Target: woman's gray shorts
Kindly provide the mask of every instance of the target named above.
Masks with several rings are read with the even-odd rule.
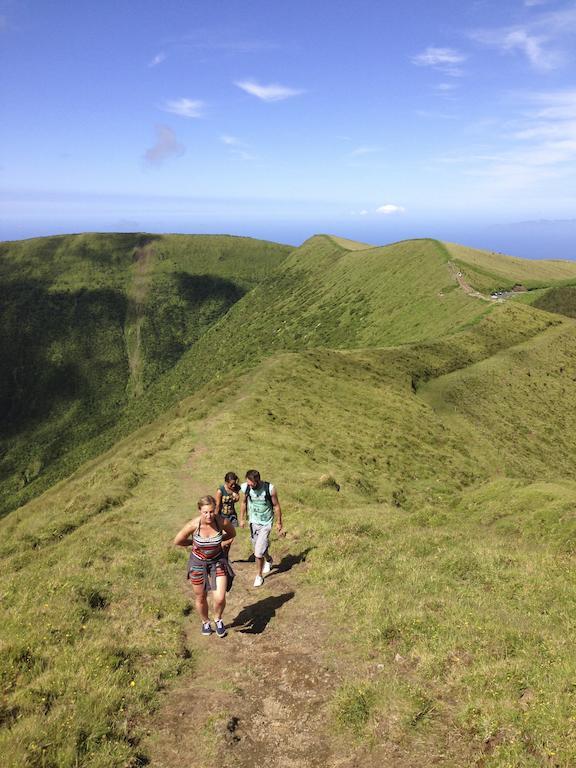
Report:
[[[264,525],[260,524],[250,523],[250,534],[255,556],[259,558],[264,557],[267,552],[269,545],[269,539],[272,526],[271,524]]]

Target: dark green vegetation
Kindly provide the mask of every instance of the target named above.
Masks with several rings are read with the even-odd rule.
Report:
[[[547,311],[560,313],[572,318],[576,318],[576,287],[572,285],[552,288],[546,292],[534,302],[534,306]]]
[[[0,514],[37,494],[158,412],[145,396],[151,385],[161,379],[212,325],[256,283],[275,270],[290,250],[287,246],[234,237],[118,235],[79,235],[0,244],[0,354],[3,362],[0,383],[1,442],[0,447]],[[157,407],[162,409],[191,390],[185,387],[182,392],[167,392]]]
[[[474,253],[474,273],[491,272],[504,284],[475,284],[463,257],[457,262],[472,286],[486,290],[528,280],[536,269],[540,309],[513,301],[491,305],[458,289],[447,264],[456,257],[438,242],[426,240],[355,250],[321,235],[288,255],[281,249],[262,259],[258,285],[250,290],[249,268],[231,262],[227,272],[186,262],[189,275],[211,274],[211,281],[193,280],[190,325],[156,329],[157,352],[143,352],[151,268],[159,286],[179,285],[173,271],[145,254],[164,252],[164,238],[153,243],[131,242],[141,256],[115,288],[126,302],[115,310],[128,339],[124,361],[124,410],[107,434],[128,434],[129,426],[163,414],[58,485],[1,520],[2,595],[5,612],[0,658],[2,691],[0,751],[10,767],[124,766],[144,763],[139,740],[160,689],[195,663],[182,640],[183,615],[189,608],[177,589],[184,563],[168,542],[190,513],[181,467],[193,451],[195,480],[209,490],[229,468],[260,467],[282,490],[288,527],[310,545],[310,577],[333,606],[336,625],[344,625],[359,657],[378,661],[382,673],[348,681],[334,701],[335,722],[376,751],[384,744],[407,765],[502,766],[572,766],[576,752],[576,664],[572,648],[576,624],[574,570],[576,544],[576,328],[559,282],[576,281],[576,264],[550,268],[515,259],[513,273],[506,274],[507,260]],[[66,408],[36,382],[38,414],[50,403],[49,427]],[[219,318],[195,329],[206,284]],[[86,366],[68,350],[82,337],[81,327],[61,336],[64,358]],[[63,267],[46,294],[78,289]],[[9,438],[15,443],[25,434],[43,435],[31,414]],[[113,390],[111,366],[101,365],[96,392]],[[154,312],[177,318],[165,305],[183,300],[180,286]],[[104,275],[114,272],[116,255],[99,274],[98,291],[112,290]],[[245,295],[224,291],[220,280],[232,281]],[[64,309],[44,314],[46,330],[59,326],[51,317]],[[94,304],[85,302],[82,317],[95,318]],[[98,444],[85,441],[82,450],[94,455]],[[67,416],[76,429],[89,428]]]

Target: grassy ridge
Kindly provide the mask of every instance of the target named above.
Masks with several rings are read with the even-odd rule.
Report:
[[[576,319],[576,286],[560,286],[562,287],[552,288],[539,298],[534,302],[534,306],[547,311],[559,313]]]
[[[562,454],[573,450],[576,430],[557,443],[542,440],[542,450],[517,461],[517,441],[505,431],[498,447],[501,470],[495,475],[492,455],[485,451],[484,415],[502,387],[488,369],[497,360],[500,371],[514,360],[520,377],[529,370],[538,396],[523,399],[524,409],[516,408],[518,429],[528,425],[544,438],[541,410],[554,411],[560,393],[546,374],[573,353],[574,324],[526,307],[506,305],[455,337],[395,349],[317,350],[276,356],[247,374],[215,381],[67,481],[1,521],[2,592],[7,613],[1,653],[5,701],[0,745],[11,766],[118,766],[142,763],[139,742],[143,718],[155,705],[157,691],[194,662],[182,645],[181,624],[186,605],[178,595],[183,562],[168,546],[172,534],[190,513],[182,464],[200,439],[211,451],[197,451],[194,474],[210,491],[224,470],[256,465],[279,486],[289,528],[310,546],[311,578],[330,595],[340,620],[363,655],[378,659],[383,673],[347,686],[334,702],[336,718],[358,737],[395,745],[411,764],[425,764],[430,754],[443,754],[452,765],[543,765],[552,751],[558,765],[569,766],[576,744],[566,729],[573,711],[573,690],[566,683],[576,672],[568,643],[573,625],[574,586],[568,566],[576,545],[572,512],[576,498],[575,481],[566,477]],[[477,378],[476,409],[454,396],[454,377],[463,380],[472,373]],[[573,402],[576,384],[565,382],[564,402]],[[330,474],[341,486],[340,494],[320,477]],[[546,462],[546,482],[533,480]]]
[[[468,281],[477,290],[486,294],[501,289],[509,289],[515,284],[521,284],[532,290],[561,283],[572,284],[576,283],[576,266],[573,262],[557,260],[527,260],[446,242],[445,246],[450,257],[460,266]]]
[[[552,388],[547,370],[557,371],[573,354],[576,335],[572,324],[549,325],[546,316],[526,311],[526,337],[507,347],[505,341],[514,325],[507,313],[521,309],[508,307],[454,340],[446,339],[443,347],[424,344],[402,350],[351,352],[311,352],[269,363],[242,402],[222,414],[218,429],[209,435],[213,453],[201,460],[207,477],[221,466],[259,465],[292,496],[288,520],[297,520],[301,540],[317,548],[310,554],[315,582],[337,601],[340,624],[369,658],[379,661],[381,673],[345,687],[335,702],[336,717],[359,737],[395,750],[410,765],[426,765],[432,756],[451,765],[517,766],[571,765],[576,749],[572,679],[576,671],[570,644],[576,619],[571,565],[576,548],[576,482],[568,458],[576,453],[576,430],[564,430],[560,405],[574,404],[576,385],[571,377]],[[516,432],[504,430],[493,451],[486,451],[486,416],[500,396],[502,382],[489,371],[494,363],[501,371],[514,364],[518,378],[531,378],[533,391],[521,390],[514,408]],[[499,335],[500,351],[442,377],[460,358],[458,348],[492,348]],[[467,377],[471,369],[480,384],[468,398],[453,400],[451,379]],[[425,365],[431,383],[414,391],[409,383]],[[238,439],[233,426],[251,419],[250,443]],[[520,436],[530,429],[539,450],[523,452]],[[428,387],[436,387],[436,397],[450,402],[451,408],[430,407]],[[547,440],[548,428],[540,413],[550,414],[551,427],[562,433],[562,441]],[[319,478],[329,474],[341,487],[340,493]]]
[[[142,398],[147,388],[173,366],[187,349],[260,279],[272,272],[291,249],[286,246],[229,236],[197,236],[105,235],[85,234],[0,244],[0,352],[3,362],[0,384],[0,408],[3,424],[0,460],[1,512],[26,501],[125,434],[152,418],[145,403],[119,425],[117,421],[133,400]],[[180,398],[191,390],[183,388]],[[159,413],[168,403],[160,403]]]
[[[231,308],[229,312],[205,334],[147,394],[146,407],[158,413],[163,403],[174,402],[187,387],[201,386],[211,376],[220,376],[231,370],[245,371],[276,352],[318,347],[345,348],[399,344],[439,336],[475,322],[492,309],[462,293],[449,275],[444,250],[431,240],[400,243],[392,246],[350,251],[328,236],[316,236],[292,253],[273,276],[264,280]],[[130,407],[137,409],[141,404],[135,403]]]
[[[155,283],[148,293],[145,321],[141,328],[142,350],[152,342],[154,354],[144,361],[140,375],[146,386],[141,397],[129,398],[123,390],[124,401],[114,411],[114,420],[103,423],[54,465],[53,473],[40,475],[21,490],[12,487],[12,503],[30,498],[51,480],[69,473],[81,461],[94,456],[141,424],[145,423],[212,379],[249,370],[274,352],[321,346],[341,347],[376,346],[427,339],[475,322],[490,309],[458,290],[446,267],[446,255],[435,241],[426,240],[352,252],[327,236],[317,236],[298,249],[215,322],[213,315],[225,310],[216,302],[237,290],[218,278],[181,278],[167,262],[171,260],[164,240],[152,244],[157,255],[153,265]],[[192,296],[210,288],[209,304],[195,304],[180,293],[173,293],[171,303],[164,302],[156,320],[150,308],[155,306],[155,297],[170,280],[183,282]],[[227,280],[236,265],[231,256],[219,263]],[[238,270],[243,280],[249,280],[248,261],[244,271]],[[178,335],[184,315],[189,329]],[[27,446],[33,439],[23,434],[21,444]],[[146,328],[155,327],[150,343]],[[13,484],[21,482],[19,476],[12,475]],[[202,333],[194,337],[199,322]],[[262,258],[262,270],[269,263]],[[123,369],[128,383],[127,364]]]
[[[26,501],[140,425],[149,421],[215,376],[248,369],[277,351],[319,347],[348,348],[403,344],[440,337],[476,322],[492,308],[465,295],[457,286],[446,264],[450,255],[444,245],[432,240],[407,241],[378,249],[323,235],[312,238],[287,258],[290,248],[243,238],[220,236],[79,235],[0,244],[0,273],[3,285],[1,351],[7,363],[0,385],[0,398],[5,422],[0,475],[4,511]],[[489,257],[489,266],[513,280],[532,263]],[[556,271],[540,267],[539,278],[555,279]]]

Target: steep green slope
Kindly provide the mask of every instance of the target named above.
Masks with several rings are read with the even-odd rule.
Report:
[[[533,304],[536,307],[547,311],[565,315],[572,318],[576,318],[576,286],[559,286],[561,287],[551,288],[542,295],[537,298]]]
[[[235,368],[248,368],[275,351],[317,346],[348,347],[402,343],[444,334],[476,319],[487,309],[458,290],[447,268],[444,251],[433,241],[414,241],[383,248],[362,247],[325,236],[314,237],[286,260],[286,247],[235,238],[160,236],[82,236],[48,239],[44,261],[41,242],[6,244],[1,261],[9,308],[15,295],[23,297],[4,325],[3,347],[9,360],[3,385],[5,412],[11,413],[12,438],[5,442],[1,469],[6,509],[34,495],[78,465],[208,381]],[[33,280],[41,282],[40,299],[30,302]],[[82,303],[98,303],[89,323]],[[17,322],[28,304],[35,307],[25,324]],[[17,289],[16,277],[29,282]],[[110,306],[109,314],[101,303],[105,298]]]
[[[505,304],[460,334],[394,349],[316,350],[276,355],[244,375],[214,380],[155,424],[141,430],[58,487],[2,520],[0,589],[6,602],[0,657],[5,698],[0,746],[10,768],[17,766],[118,766],[145,761],[139,746],[143,715],[154,706],[157,690],[190,664],[181,636],[183,603],[177,596],[183,563],[166,542],[189,513],[182,483],[183,465],[193,450],[195,480],[211,490],[226,469],[257,466],[279,486],[289,531],[309,548],[310,580],[329,598],[359,657],[377,660],[379,669],[343,689],[333,704],[337,723],[385,754],[402,754],[406,765],[426,765],[430,754],[442,754],[445,765],[544,766],[553,752],[557,765],[568,766],[576,748],[572,729],[574,660],[571,645],[575,622],[576,591],[570,569],[576,546],[576,479],[567,457],[576,453],[576,429],[564,427],[563,414],[576,400],[576,381],[559,370],[574,359],[575,327],[571,321],[527,307]],[[504,394],[500,412],[514,415],[500,436],[492,434],[493,409]],[[529,430],[536,449],[522,449]],[[548,439],[551,424],[559,439]],[[470,397],[459,388],[468,381]]]
[[[520,284],[529,289],[536,289],[562,283],[569,284],[576,284],[576,262],[553,260],[527,260],[446,242],[445,247],[450,257],[462,270],[467,280],[475,289],[484,293],[512,288],[516,284]]]
[[[276,351],[319,347],[350,348],[401,344],[441,337],[474,323],[493,308],[460,290],[450,269],[450,254],[445,245],[433,240],[413,240],[376,248],[328,236],[315,236],[290,254],[287,247],[240,238],[199,236],[85,235],[3,245],[0,262],[6,299],[1,350],[8,362],[0,388],[7,429],[0,471],[6,508],[34,495],[141,424],[147,422],[212,378],[251,368]],[[533,263],[473,252],[475,260],[513,281],[534,271]],[[556,280],[560,267],[538,266],[539,284]],[[572,264],[561,268],[569,275]]]
[[[315,236],[293,252],[273,276],[264,280],[240,301],[187,352],[173,369],[147,393],[147,407],[159,414],[162,403],[177,400],[179,394],[234,369],[240,372],[250,368],[277,351],[319,347],[347,348],[401,344],[444,335],[475,322],[493,308],[462,293],[450,273],[444,248],[433,240],[409,241],[381,248],[347,249],[329,236]]]
[[[2,418],[2,438],[0,444],[0,513],[37,493],[107,445],[105,433],[116,426],[121,413],[167,370],[252,286],[275,269],[291,248],[245,238],[200,236],[99,235],[92,234],[46,238],[0,244],[0,354],[3,360],[0,381],[0,411]],[[132,429],[147,420],[145,405],[139,422],[129,422]],[[101,440],[99,448],[92,445],[93,440]]]

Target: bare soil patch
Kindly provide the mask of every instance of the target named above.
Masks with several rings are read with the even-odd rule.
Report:
[[[232,559],[236,577],[225,614],[229,635],[222,640],[214,634],[208,638],[200,635],[200,621],[192,610],[186,632],[188,646],[198,661],[194,676],[168,694],[164,705],[152,723],[149,753],[154,766],[226,766],[258,768],[271,765],[287,768],[342,765],[335,753],[329,707],[332,693],[343,682],[339,659],[327,652],[329,627],[325,604],[305,580],[307,548],[297,541],[288,539],[274,544],[276,562],[263,587],[253,588],[254,564],[249,561],[235,561],[239,551],[246,547],[245,541],[234,544]]]

